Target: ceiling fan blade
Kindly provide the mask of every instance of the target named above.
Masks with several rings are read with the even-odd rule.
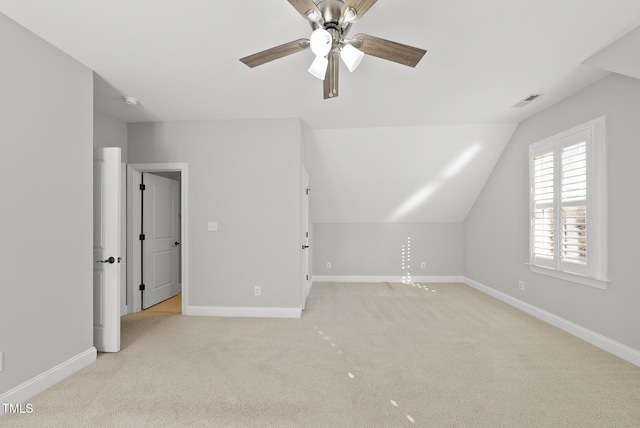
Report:
[[[425,54],[426,50],[394,42],[364,34],[358,34],[353,37],[354,40],[362,39],[362,46],[358,48],[364,53],[411,67],[415,67]]]
[[[331,52],[328,56],[329,63],[328,64],[327,70],[323,84],[323,91],[324,99],[336,98],[338,96],[339,76],[339,52]]]
[[[283,44],[260,52],[240,59],[241,62],[252,68],[266,63],[298,52],[307,49],[309,46],[309,39],[298,39],[298,40]]]
[[[362,17],[378,0],[346,0],[342,8],[342,16],[346,16],[345,13],[350,8],[356,12],[356,16],[349,20],[349,22],[353,22]]]
[[[311,0],[287,0],[304,18],[314,22],[322,18],[322,14],[317,5]],[[309,14],[311,12],[315,12],[316,20],[312,19]]]

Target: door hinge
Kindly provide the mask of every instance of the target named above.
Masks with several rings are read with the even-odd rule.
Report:
[[[308,188],[306,190],[306,194],[309,195],[310,194],[310,190],[312,189]]]
[[[145,284],[140,284],[139,289],[140,291],[144,291],[145,289]]]
[[[141,241],[145,240],[145,234],[140,234],[139,236],[139,240],[141,240]]]
[[[143,184],[140,184],[139,188],[142,192],[143,191],[146,189],[146,186]]]
[[[309,236],[309,234],[307,231],[306,233],[306,238],[310,237]]]
[[[309,276],[307,274],[306,276],[306,280],[308,281],[309,280]]]

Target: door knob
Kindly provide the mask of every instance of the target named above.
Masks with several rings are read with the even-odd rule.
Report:
[[[176,246],[180,245],[180,242],[177,242],[177,241],[173,244]]]
[[[115,263],[115,258],[113,257],[109,257],[108,259],[104,260],[99,260],[95,262],[97,263],[108,263],[112,264]]]
[[[302,248],[303,250],[309,248],[309,246],[307,245],[302,245]]]

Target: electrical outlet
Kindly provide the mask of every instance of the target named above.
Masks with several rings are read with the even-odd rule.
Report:
[[[261,286],[255,286],[254,289],[254,295],[256,296],[260,296],[261,294]]]
[[[420,264],[421,269],[426,269],[426,262],[421,262],[421,266]]]
[[[331,262],[328,262],[326,263],[327,269],[331,269],[332,267]]]
[[[519,288],[520,290],[524,290],[524,281],[520,280],[519,281]]]

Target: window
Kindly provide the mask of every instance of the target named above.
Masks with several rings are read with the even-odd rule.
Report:
[[[532,271],[579,283],[605,289],[607,284],[607,206],[606,183],[605,119],[601,117],[592,121],[531,145],[529,151],[530,179],[530,255],[529,265]]]

